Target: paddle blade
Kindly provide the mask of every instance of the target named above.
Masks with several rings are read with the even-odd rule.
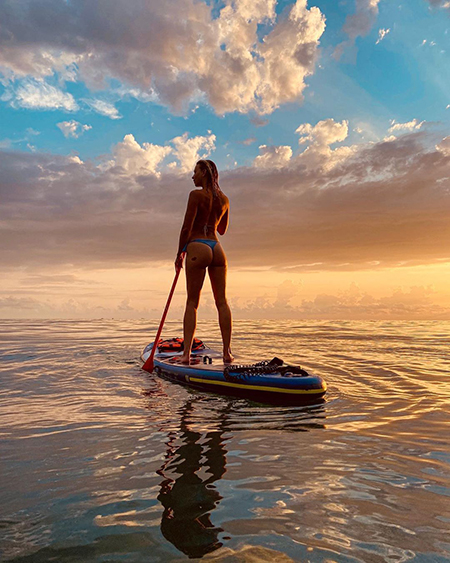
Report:
[[[150,355],[150,356],[145,362],[142,367],[142,369],[146,371],[151,373],[152,372],[154,367],[153,354]]]
[[[150,373],[153,371],[154,367],[154,357],[155,353],[158,349],[156,342],[153,345],[149,356],[142,366],[142,369]]]

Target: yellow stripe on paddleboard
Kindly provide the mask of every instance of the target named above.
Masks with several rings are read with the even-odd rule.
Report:
[[[189,382],[196,382],[204,384],[209,384],[218,385],[236,388],[252,390],[257,391],[269,391],[282,393],[295,394],[308,394],[321,393],[326,391],[327,387],[325,381],[321,389],[311,389],[307,390],[295,389],[287,389],[265,386],[260,386],[240,384],[221,381],[216,381],[189,376]]]

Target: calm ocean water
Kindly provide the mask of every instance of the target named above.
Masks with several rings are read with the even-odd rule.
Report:
[[[138,354],[156,333],[156,322],[100,320],[96,321],[0,321],[1,436],[0,479],[0,554],[2,561],[29,562],[119,562],[183,561],[188,558],[219,561],[384,562],[450,562],[450,322],[353,322],[236,321],[234,349],[238,361],[269,359],[276,355],[324,376],[329,386],[325,401],[314,406],[276,407],[192,391],[142,372]],[[200,321],[197,335],[211,345],[221,349],[217,323]],[[163,334],[167,337],[181,335],[180,323],[169,322]]]

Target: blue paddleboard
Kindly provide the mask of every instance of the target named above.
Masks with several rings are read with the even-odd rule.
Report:
[[[325,381],[320,376],[309,373],[301,367],[289,365],[277,358],[269,361],[263,361],[252,364],[224,364],[221,354],[202,343],[192,352],[190,365],[181,364],[179,360],[183,352],[168,349],[167,343],[181,339],[174,339],[170,341],[160,341],[154,357],[154,371],[157,375],[180,384],[215,393],[242,396],[254,400],[266,402],[299,403],[323,397],[327,388]],[[146,346],[141,356],[143,363],[147,360],[153,347],[152,343]]]

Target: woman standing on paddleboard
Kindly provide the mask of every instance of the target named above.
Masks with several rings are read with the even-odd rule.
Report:
[[[223,343],[223,358],[225,363],[230,363],[234,359],[231,353],[231,338],[232,324],[231,313],[226,297],[226,282],[227,262],[225,254],[216,234],[224,235],[228,227],[229,217],[229,200],[219,187],[217,166],[210,160],[198,160],[192,178],[197,189],[191,191],[179,240],[179,246],[175,263],[176,268],[182,267],[183,253],[186,252],[187,301],[183,324],[184,332],[184,351],[180,361],[189,365],[192,344],[196,327],[197,313],[201,291],[207,270],[209,275],[216,305],[218,310],[219,322]]]

